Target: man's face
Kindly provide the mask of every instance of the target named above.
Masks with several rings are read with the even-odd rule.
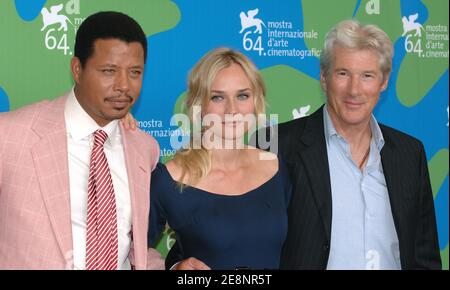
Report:
[[[83,68],[78,58],[74,57],[72,60],[71,67],[75,83],[75,94],[80,104],[87,113],[102,127],[109,123],[110,121],[124,117],[135,102],[140,94],[142,84],[144,65],[144,51],[142,45],[138,42],[133,42],[129,43],[116,39],[99,39],[94,42],[94,53],[87,60]]]
[[[334,61],[327,76],[321,71],[321,85],[327,97],[328,110],[331,118],[336,128],[347,128],[360,125],[364,125],[368,123],[374,108],[379,100],[380,93],[386,89],[389,77],[388,75],[383,78],[383,74],[380,68],[379,55],[374,51],[369,49],[361,50],[345,48],[341,46],[337,45],[334,52]]]

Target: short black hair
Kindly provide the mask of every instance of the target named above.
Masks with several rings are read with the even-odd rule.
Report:
[[[135,42],[139,42],[142,46],[144,50],[144,63],[147,56],[147,39],[140,25],[131,17],[121,12],[105,11],[93,14],[85,19],[80,26],[76,34],[75,47],[75,52],[74,56],[78,58],[83,68],[88,58],[93,55],[95,41],[99,39],[118,39],[128,43]]]

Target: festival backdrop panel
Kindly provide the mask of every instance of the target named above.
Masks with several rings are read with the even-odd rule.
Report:
[[[227,46],[240,50],[250,57],[261,71],[267,86],[268,114],[278,114],[278,123],[309,115],[325,103],[319,82],[319,58],[325,34],[335,23],[348,18],[355,18],[364,23],[376,23],[388,33],[395,46],[395,55],[388,89],[381,96],[375,115],[379,121],[419,138],[425,145],[435,203],[441,253],[443,257],[444,268],[448,269],[448,195],[449,191],[448,110],[448,40],[449,0],[228,0],[224,1],[204,0],[47,0],[1,0],[0,5],[0,34],[3,40],[0,50],[0,112],[12,110],[45,99],[52,99],[69,90],[73,85],[69,68],[76,30],[87,16],[100,10],[115,10],[124,12],[135,18],[142,26],[148,38],[149,49],[142,93],[133,110],[141,128],[156,138],[161,146],[161,160],[166,162],[177,150],[170,145],[171,138],[183,138],[183,132],[178,127],[169,125],[171,117],[178,112],[186,90],[187,74],[200,57],[213,48]],[[169,229],[157,248],[165,255],[176,237]]]

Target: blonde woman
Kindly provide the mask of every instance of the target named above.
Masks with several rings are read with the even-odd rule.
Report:
[[[287,208],[291,192],[291,186],[283,165],[274,154],[269,158],[261,158],[263,151],[255,148],[243,145],[245,134],[253,124],[238,117],[264,113],[265,105],[265,87],[261,76],[252,62],[243,54],[227,48],[219,48],[207,53],[195,66],[189,75],[188,92],[185,104],[186,110],[191,119],[212,117],[216,122],[208,123],[200,132],[201,137],[208,133],[208,137],[200,140],[191,140],[190,148],[178,151],[172,160],[165,165],[159,163],[152,175],[150,223],[149,235],[151,246],[155,245],[167,222],[176,233],[180,257],[183,261],[176,265],[176,269],[235,269],[241,267],[255,269],[274,269],[279,267],[281,249],[287,233]],[[195,115],[195,105],[200,115]]]

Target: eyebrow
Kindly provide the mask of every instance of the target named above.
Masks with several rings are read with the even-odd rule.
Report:
[[[114,64],[108,63],[107,64],[101,65],[99,66],[101,67],[108,67],[117,68],[121,66],[119,66]],[[129,68],[134,69],[143,69],[143,66],[139,65],[134,65],[136,66],[132,66]]]
[[[342,70],[346,71],[350,71],[348,69],[340,67],[338,67],[333,70],[335,71],[344,71]]]
[[[117,65],[109,63],[104,64],[98,65],[101,67],[117,67]]]
[[[337,68],[333,71],[337,72],[340,71],[352,71],[346,68]],[[367,71],[362,71],[362,73],[370,73],[375,74],[378,72],[375,70],[365,70]]]
[[[249,88],[244,88],[246,89],[241,89],[236,92],[240,93],[247,92],[247,91],[251,91],[251,89]],[[224,91],[218,90],[213,90],[210,92],[215,93],[225,93]]]

